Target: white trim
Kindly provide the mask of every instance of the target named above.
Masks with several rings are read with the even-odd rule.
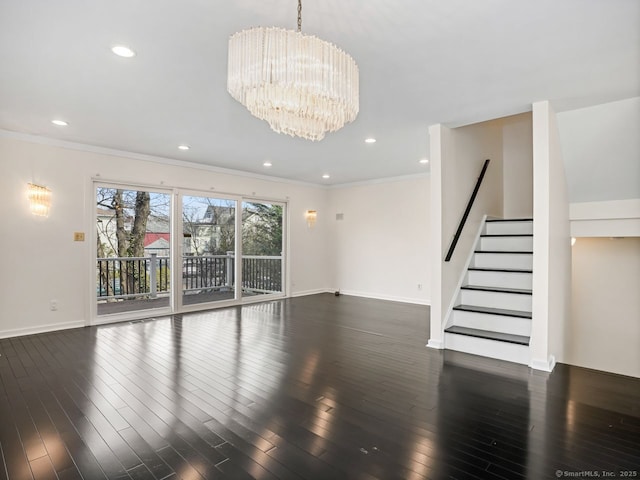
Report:
[[[592,202],[576,202],[569,205],[571,221],[584,220],[600,220],[623,219],[636,219],[640,218],[640,199],[629,199],[625,200],[602,201]]]
[[[428,348],[439,349],[441,350],[444,349],[444,342],[440,340],[437,340],[429,339],[427,344],[426,345]]]
[[[305,296],[312,295],[327,293],[334,293],[334,290],[326,289],[311,289],[313,290],[308,290],[302,291],[292,292],[290,296],[292,298]]]
[[[636,219],[618,219],[596,220],[576,220],[570,221],[570,231],[572,237],[640,237],[640,218]]]
[[[430,306],[430,300],[427,299],[425,300],[407,297],[400,297],[391,295],[379,294],[375,294],[366,292],[362,292],[345,290],[340,290],[340,294],[343,295],[353,296],[366,298],[382,300],[391,301],[421,305]],[[337,289],[332,291],[339,290]]]
[[[251,304],[271,301],[276,300],[282,300],[287,298],[283,291],[279,293],[258,295],[252,296],[241,296],[242,300],[241,305],[246,305]]]
[[[359,181],[336,184],[324,187],[330,190],[345,188],[355,187],[360,186],[364,186],[389,183],[412,180],[413,179],[429,177],[431,176],[430,172],[423,172],[425,173],[410,174],[392,177],[386,177]]]
[[[430,217],[431,229],[429,237],[431,244],[429,255],[431,267],[431,278],[430,293],[432,301],[430,312],[430,320],[429,335],[431,343],[444,345],[444,332],[442,290],[442,278],[443,262],[442,253],[443,249],[442,230],[442,157],[445,150],[449,148],[450,130],[439,124],[429,126],[428,130],[430,149],[430,158],[431,162],[430,169]]]
[[[552,372],[556,364],[555,356],[550,355],[547,360],[532,359],[530,365],[529,365],[532,369],[549,372]]]
[[[91,323],[90,326],[96,326],[126,322],[144,319],[149,319],[174,315],[175,314],[171,312],[170,307],[163,307],[159,308],[133,310],[129,311],[96,316]]]
[[[571,235],[575,237],[640,237],[640,199],[628,199],[624,200],[570,203],[570,223]]]
[[[0,339],[5,338],[9,338],[50,332],[78,328],[83,328],[87,325],[85,320],[79,320],[70,322],[52,324],[42,325],[34,327],[22,328],[0,331]]]
[[[86,321],[84,326],[90,326],[97,315],[96,282],[96,272],[97,242],[98,234],[96,226],[96,217],[97,213],[96,204],[96,182],[90,179],[85,179],[83,183],[85,191],[83,201],[83,220],[89,243],[87,250],[85,287],[84,291],[83,300]]]
[[[454,334],[445,332],[445,349],[452,350],[495,359],[507,361],[524,365],[528,364],[530,357],[530,350],[528,346],[482,338]]]
[[[227,299],[209,302],[204,302],[187,305],[182,304],[179,312],[171,313],[171,315],[176,315],[192,313],[204,312],[210,310],[214,310],[220,308],[225,308],[238,306],[241,304],[235,298],[231,299]],[[182,294],[179,295],[180,300],[182,300]]]
[[[38,144],[97,154],[107,155],[150,162],[195,169],[236,176],[245,177],[268,181],[325,189],[329,188],[329,186],[320,184],[271,176],[244,171],[192,162],[170,158],[137,153],[114,149],[55,139],[29,134],[21,133],[0,129],[0,137],[8,138]]]

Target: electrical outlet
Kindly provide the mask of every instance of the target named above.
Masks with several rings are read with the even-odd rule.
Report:
[[[74,232],[74,241],[79,242],[84,242],[85,240],[85,233],[83,232]]]
[[[420,283],[417,284],[417,289],[420,290],[422,290],[422,284]]]
[[[50,303],[50,310],[53,311],[57,311],[58,309],[58,301],[56,300],[51,300]]]

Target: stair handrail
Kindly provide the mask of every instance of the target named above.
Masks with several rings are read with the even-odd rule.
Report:
[[[449,262],[453,254],[460,237],[463,229],[476,197],[488,166],[490,159],[486,159],[484,163],[470,198],[467,204],[465,211],[457,229],[449,249],[445,258],[445,262]]]

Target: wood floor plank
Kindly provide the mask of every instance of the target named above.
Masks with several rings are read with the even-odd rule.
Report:
[[[2,446],[1,441],[0,440],[0,480],[7,480],[8,478],[7,470],[4,452]]]
[[[139,475],[146,475],[145,470],[148,470],[153,479],[161,480],[174,473],[155,452],[153,449],[137,431],[132,426],[119,432],[120,434],[141,460],[145,468],[140,470]]]
[[[33,478],[26,452],[23,445],[16,425],[13,420],[12,411],[8,399],[4,396],[0,395],[0,417],[2,421],[0,428],[0,446],[3,452],[5,466],[8,478],[13,479],[29,479]]]
[[[425,349],[429,331],[429,307],[353,297],[322,294],[135,322],[71,330],[0,340],[0,480],[44,479],[97,480],[102,478],[167,480],[220,478],[301,479],[496,479],[555,478],[555,472],[640,470],[640,380],[561,364],[551,374],[533,371],[524,366],[454,352]]]
[[[161,459],[167,464],[176,472],[180,472],[177,478],[193,480],[206,480],[207,476],[207,472],[202,472],[201,468],[196,468],[188,461],[184,458],[171,446],[167,446],[157,452]]]
[[[24,399],[26,406],[27,406],[40,435],[47,453],[50,458],[56,472],[60,472],[74,468],[74,462],[64,446],[64,442],[47,413],[39,398],[35,396],[30,396]]]
[[[52,392],[41,392],[40,398],[63,441],[65,447],[81,474],[84,478],[103,479],[106,477],[96,458],[88,446],[83,440]]]
[[[55,471],[48,454],[37,459],[30,461],[30,466],[35,480],[57,480],[58,477]]]

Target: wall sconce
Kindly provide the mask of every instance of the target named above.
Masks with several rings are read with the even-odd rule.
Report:
[[[305,212],[305,216],[307,223],[308,227],[311,228],[315,225],[317,218],[317,211],[315,210],[308,210]]]
[[[51,204],[51,192],[48,188],[30,183],[28,185],[28,197],[30,205],[30,209],[31,213],[37,216],[42,216],[46,217],[48,216]]]

